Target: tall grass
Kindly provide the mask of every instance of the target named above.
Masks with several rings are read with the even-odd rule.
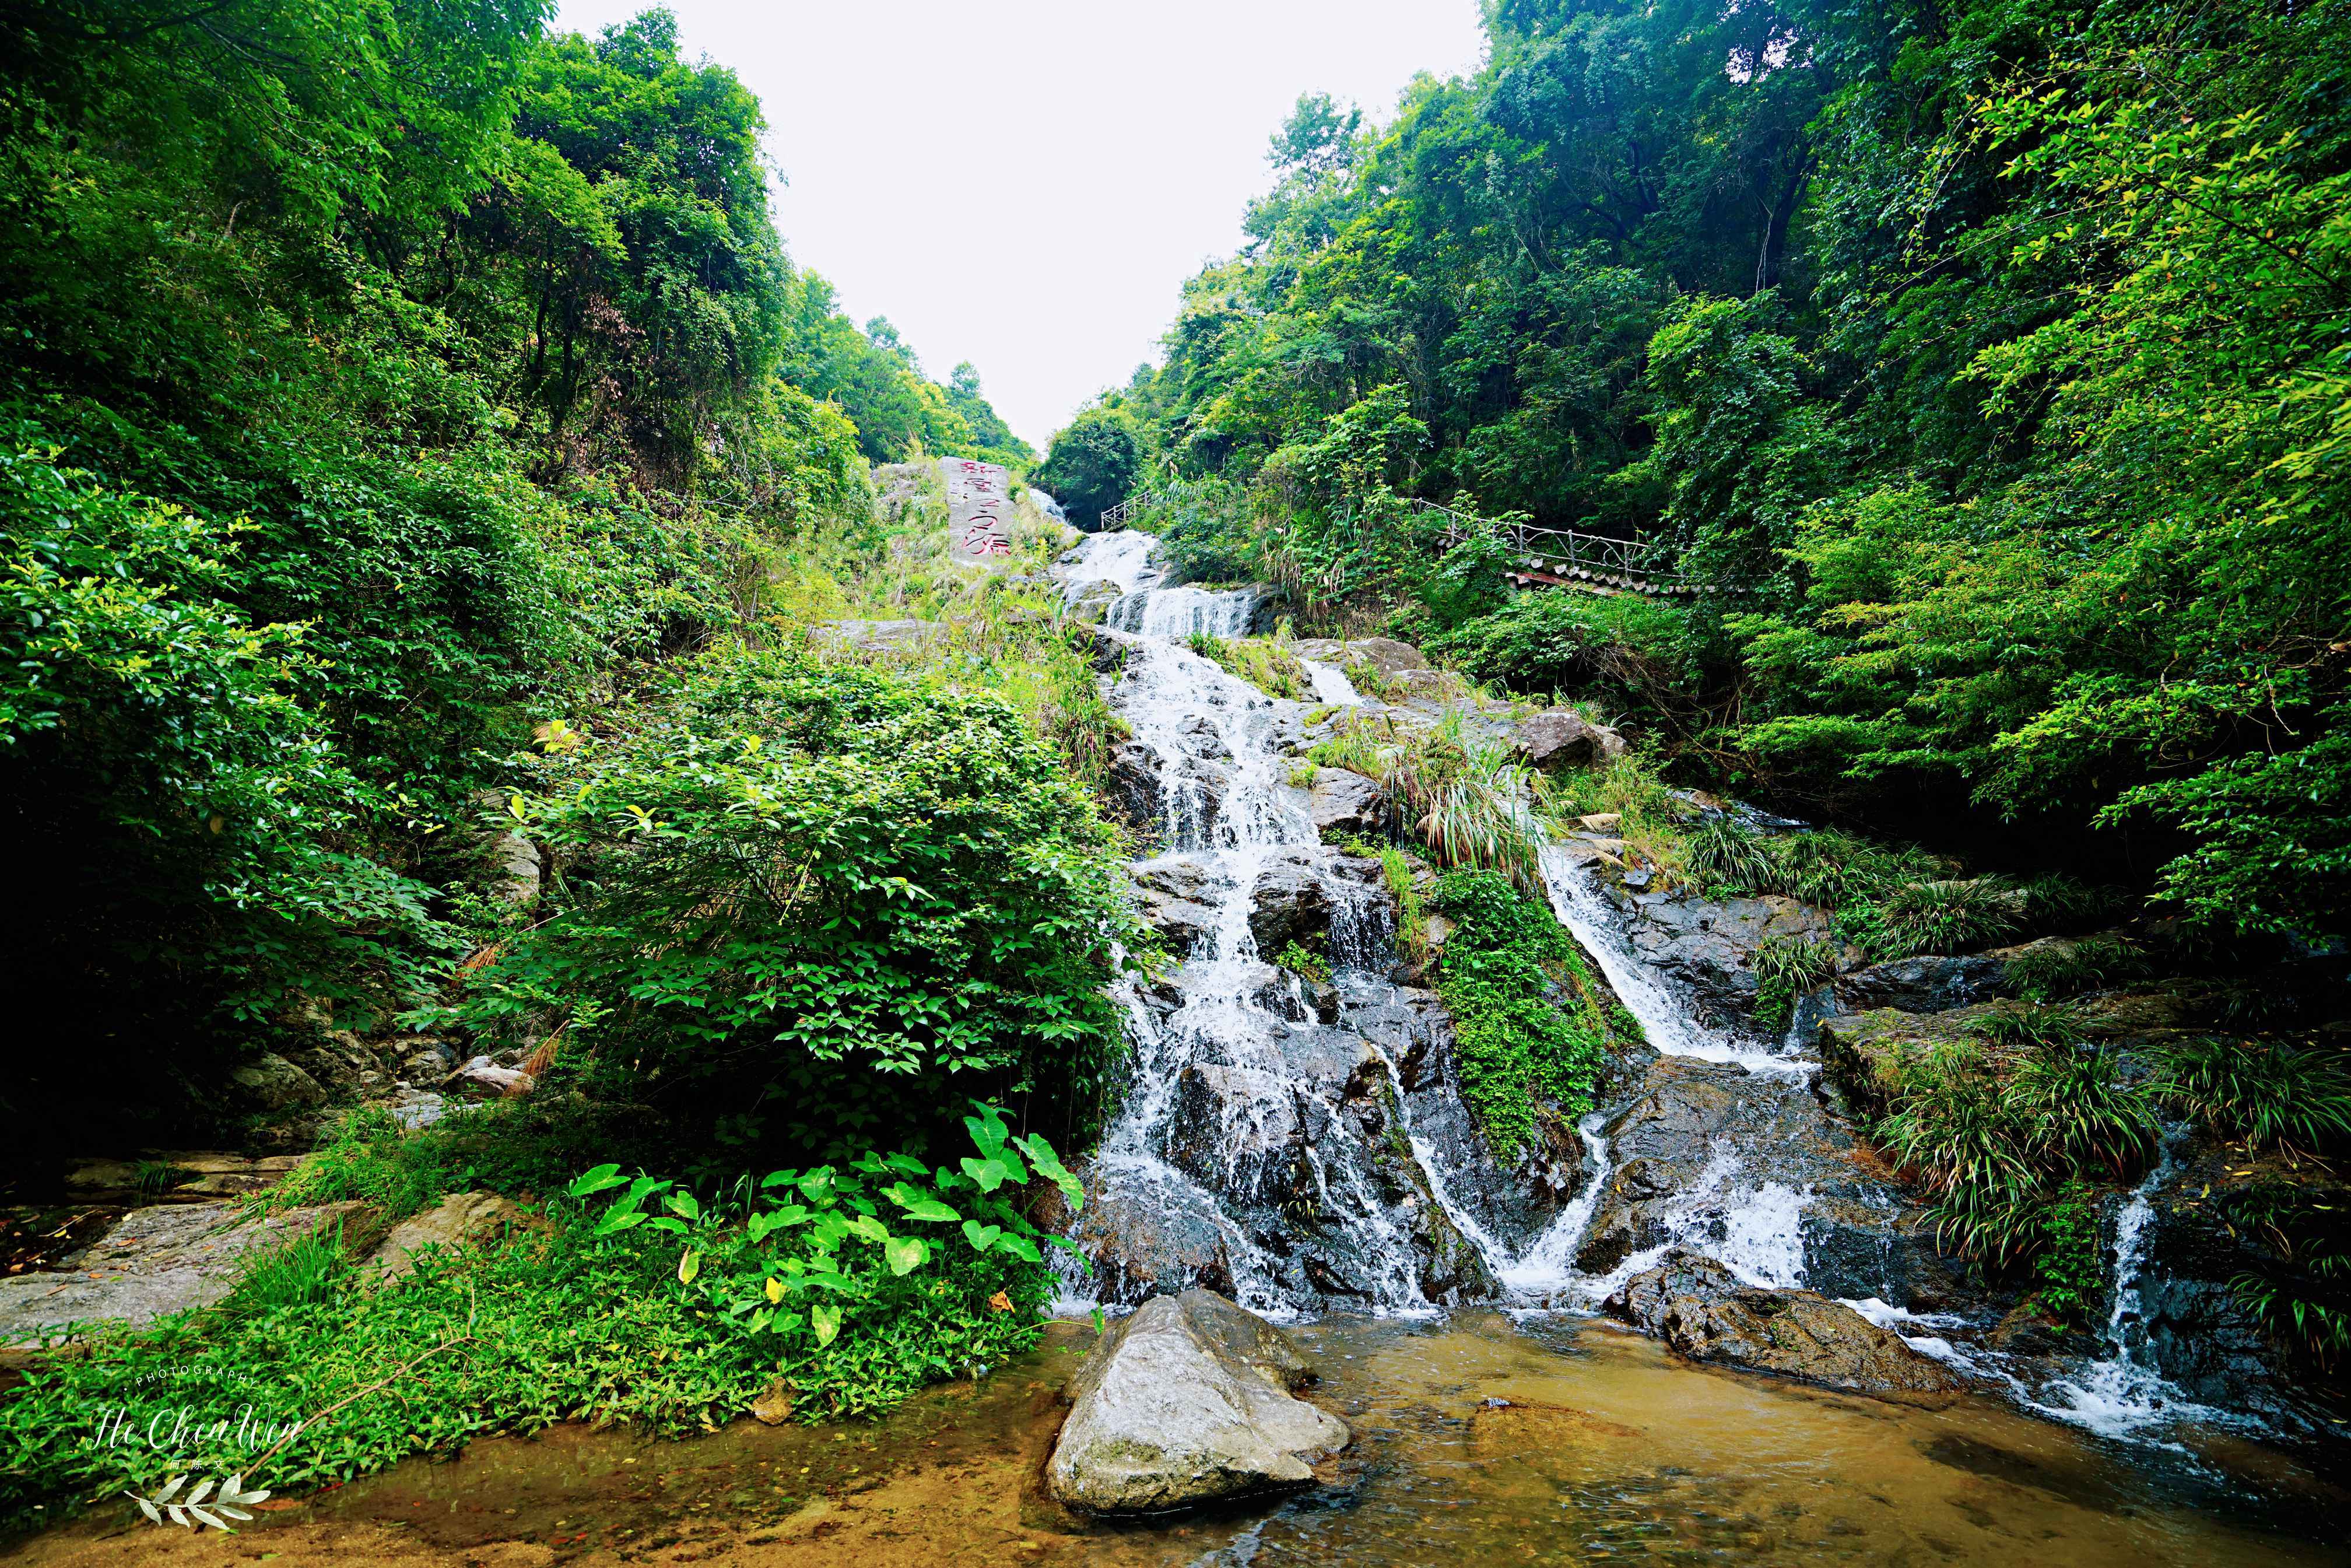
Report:
[[[2295,1157],[2321,1155],[2351,1142],[2351,1075],[2341,1054],[2291,1045],[2193,1037],[2166,1048],[2157,1081],[2157,1092],[2169,1103],[2207,1122],[2224,1135],[2242,1138],[2252,1147],[2274,1147]]]
[[[1501,874],[1523,891],[1541,891],[1540,853],[1551,835],[1550,826],[1533,807],[1530,774],[1501,745],[1468,738],[1457,713],[1430,728],[1404,731],[1396,742],[1382,750],[1380,779],[1404,831],[1419,842],[1438,867],[1490,870]]]

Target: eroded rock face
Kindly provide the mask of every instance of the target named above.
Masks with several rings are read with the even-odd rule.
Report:
[[[1614,1158],[1575,1261],[1587,1273],[1605,1274],[1635,1254],[1695,1234],[1727,1238],[1735,1225],[1749,1233],[1749,1248],[1776,1249],[1770,1257],[1832,1297],[1875,1298],[1914,1309],[1939,1309],[1965,1294],[1958,1268],[1935,1250],[1932,1228],[1919,1226],[1917,1205],[1896,1182],[1871,1175],[1857,1135],[1823,1104],[1807,1080],[1792,1074],[1752,1073],[1739,1066],[1667,1056],[1650,1065],[1638,1093],[1603,1127]],[[1759,1217],[1775,1207],[1802,1209],[1789,1231],[1775,1240],[1754,1235]]]
[[[1317,769],[1310,789],[1310,816],[1318,835],[1327,840],[1336,834],[1372,835],[1383,831],[1388,816],[1384,793],[1374,780],[1347,769],[1324,768]]]
[[[1552,708],[1530,716],[1519,723],[1514,740],[1516,751],[1531,765],[1544,771],[1591,765],[1624,755],[1628,748],[1621,736],[1612,728],[1592,723],[1568,708]]]
[[[1384,675],[1395,676],[1406,672],[1428,670],[1428,662],[1417,648],[1384,636],[1351,640],[1316,639],[1293,643],[1290,650],[1301,658],[1343,667],[1358,664],[1368,664]]]
[[[1918,956],[1874,965],[1843,975],[1834,981],[1834,997],[1840,1007],[1858,1011],[1889,1007],[1910,1012],[1937,1012],[1968,1006],[2011,994],[2005,963],[1993,954],[1955,956]]]
[[[1765,942],[1777,938],[1822,942],[1834,940],[1833,920],[1825,912],[1785,896],[1739,897],[1709,902],[1683,888],[1669,892],[1646,892],[1614,886],[1610,896],[1627,915],[1627,933],[1636,956],[1684,986],[1712,1022],[1738,1024],[1751,1019],[1760,986],[1752,958]]]
[[[266,1112],[278,1113],[322,1103],[328,1098],[325,1091],[308,1072],[279,1054],[266,1053],[230,1071],[230,1080],[241,1097]]]
[[[381,1230],[363,1204],[350,1201],[260,1215],[238,1203],[227,1201],[154,1207],[132,1210],[76,1259],[74,1271],[32,1273],[0,1279],[0,1345],[24,1346],[70,1323],[117,1322],[141,1328],[162,1316],[212,1304],[227,1295],[242,1270],[262,1257],[309,1236],[339,1231],[347,1246],[366,1245],[371,1229]]]
[[[378,1278],[387,1281],[400,1278],[413,1270],[418,1254],[430,1248],[450,1249],[484,1243],[519,1230],[545,1228],[545,1221],[527,1213],[508,1198],[489,1192],[478,1191],[447,1196],[436,1207],[415,1215],[393,1227],[366,1262]]]
[[[1938,1407],[1953,1402],[1969,1385],[1958,1375],[1841,1303],[1809,1291],[1779,1291],[1749,1286],[1714,1260],[1676,1252],[1656,1268],[1633,1278],[1609,1303],[1610,1309],[1690,1359],[1742,1366],[1903,1404]]]
[[[1072,1407],[1047,1466],[1047,1484],[1058,1500],[1098,1515],[1150,1513],[1307,1485],[1314,1479],[1311,1463],[1344,1448],[1351,1436],[1344,1421],[1292,1396],[1311,1378],[1311,1369],[1280,1331],[1217,1294],[1195,1289],[1176,1297],[1156,1297],[1112,1327],[1071,1382]]]

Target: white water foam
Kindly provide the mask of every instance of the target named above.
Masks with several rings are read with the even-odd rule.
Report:
[[[1640,1024],[1650,1045],[1662,1053],[1740,1065],[1751,1071],[1806,1074],[1817,1070],[1815,1061],[1761,1050],[1700,1026],[1651,970],[1630,953],[1595,885],[1565,849],[1553,844],[1543,851],[1541,864],[1553,914],[1597,961],[1621,1001]]]
[[[1362,706],[1363,699],[1344,673],[1336,666],[1323,662],[1302,659],[1299,662],[1308,674],[1319,703],[1325,706],[1348,707]]]

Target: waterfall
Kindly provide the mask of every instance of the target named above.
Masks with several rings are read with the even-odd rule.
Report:
[[[1301,659],[1300,663],[1308,674],[1319,703],[1326,706],[1349,707],[1361,706],[1363,699],[1344,673],[1331,664],[1311,660]]]
[[[1153,639],[1182,640],[1199,633],[1226,639],[1249,635],[1260,599],[1255,588],[1216,591],[1187,587],[1149,587],[1125,593],[1105,612],[1104,625]]]
[[[1615,920],[1593,883],[1564,849],[1552,845],[1542,853],[1541,868],[1553,913],[1598,964],[1623,1004],[1639,1022],[1650,1045],[1662,1053],[1740,1065],[1751,1071],[1809,1074],[1817,1064],[1802,1058],[1761,1051],[1702,1028],[1649,967],[1634,957],[1619,933]]]
[[[1329,951],[1350,1006],[1366,1004],[1373,976],[1357,968],[1387,945],[1386,923],[1369,907],[1373,894],[1335,875],[1280,743],[1278,702],[1183,645],[1189,634],[1245,635],[1258,612],[1258,591],[1159,586],[1150,536],[1129,531],[1092,536],[1063,559],[1071,599],[1104,581],[1121,589],[1103,624],[1129,635],[1127,658],[1112,696],[1155,775],[1165,851],[1134,871],[1183,885],[1186,899],[1207,912],[1155,1008],[1132,985],[1125,994],[1135,1061],[1127,1099],[1092,1165],[1094,1207],[1144,1226],[1175,1217],[1196,1238],[1212,1227],[1238,1302],[1274,1316],[1336,1304],[1392,1312],[1428,1312],[1423,1257],[1433,1250],[1430,1208],[1482,1253],[1500,1250],[1456,1202],[1426,1144],[1411,1134],[1405,1083],[1394,1060],[1365,1038],[1301,1019],[1303,993],[1260,954],[1251,922],[1261,882],[1302,878],[1330,917]],[[1394,1089],[1392,1125],[1367,1109],[1348,1051],[1368,1059]],[[1398,1190],[1390,1131],[1402,1133],[1415,1169]]]
[[[2184,1420],[2232,1425],[2242,1418],[2193,1402],[2164,1377],[2153,1358],[2141,1288],[2156,1196],[2178,1175],[2187,1128],[2168,1128],[2156,1166],[2130,1194],[2117,1218],[2114,1247],[2115,1298],[2105,1329],[2106,1354],[2074,1376],[2050,1385],[2043,1394],[2055,1402],[2033,1401],[2035,1407],[2105,1436],[2124,1437]]]

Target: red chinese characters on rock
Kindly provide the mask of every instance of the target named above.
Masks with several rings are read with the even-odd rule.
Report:
[[[949,529],[953,553],[959,559],[981,564],[996,564],[1011,556],[1009,474],[999,465],[972,460],[949,458],[940,460],[947,488],[950,512]]]

